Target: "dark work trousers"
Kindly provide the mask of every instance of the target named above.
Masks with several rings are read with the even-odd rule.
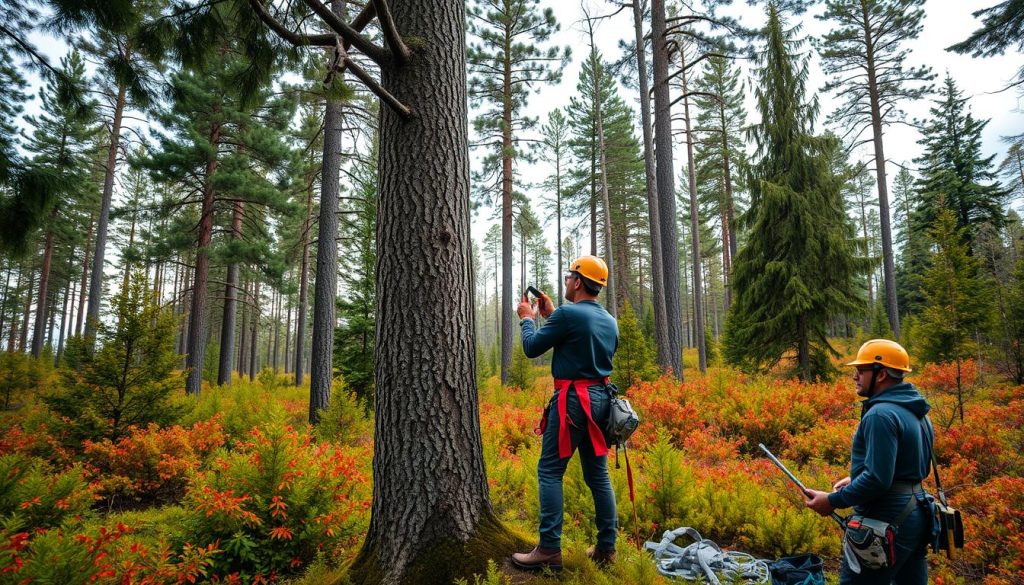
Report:
[[[616,525],[617,521],[615,495],[610,482],[607,464],[607,455],[596,456],[587,431],[587,420],[575,390],[570,386],[567,390],[566,410],[573,453],[578,450],[584,478],[591,491],[595,505],[597,534],[597,549],[614,551],[617,533]],[[538,464],[538,474],[540,507],[539,546],[550,549],[560,549],[563,518],[563,477],[571,457],[560,458],[558,446],[559,425],[556,395],[548,404],[548,423],[543,435],[541,455]],[[603,428],[609,412],[609,398],[607,390],[600,384],[588,388],[593,419]]]
[[[927,547],[931,540],[934,518],[927,503],[919,502],[917,507],[908,516],[899,527],[896,537],[895,548],[896,553],[894,566],[886,569],[871,570],[864,567],[859,575],[850,570],[843,555],[840,572],[839,585],[928,585]],[[901,509],[906,502],[906,498],[915,496],[905,495],[888,507],[890,511]],[[887,514],[880,514],[879,519],[891,521]]]

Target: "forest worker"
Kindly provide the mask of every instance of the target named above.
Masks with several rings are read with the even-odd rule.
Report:
[[[905,374],[911,371],[908,352],[895,341],[876,339],[862,344],[855,360],[847,365],[855,366],[854,378],[857,394],[863,398],[861,418],[853,439],[849,476],[835,483],[831,493],[809,490],[805,505],[824,517],[837,509],[852,507],[857,514],[899,526],[895,542],[895,561],[891,567],[872,570],[864,566],[858,575],[850,568],[844,554],[840,574],[840,584],[873,584],[924,585],[928,582],[927,547],[931,537],[933,521],[921,482],[928,476],[933,445],[933,429],[926,415],[931,407],[913,385],[903,380]]]
[[[516,567],[528,570],[562,568],[561,533],[563,518],[563,477],[572,453],[579,449],[584,478],[593,496],[596,516],[597,542],[587,553],[594,562],[602,565],[614,561],[617,530],[616,503],[607,468],[607,448],[603,429],[609,413],[610,396],[606,386],[612,371],[612,359],[618,345],[618,322],[595,300],[608,281],[608,268],[604,261],[594,256],[583,256],[572,262],[565,277],[565,298],[571,302],[555,310],[550,298],[545,295],[540,298],[536,308],[532,307],[525,294],[518,308],[524,354],[533,359],[554,347],[551,369],[556,389],[547,406],[540,428],[542,435],[542,449],[538,465],[539,498],[540,502],[539,543],[530,553],[514,553],[511,560]],[[534,320],[538,312],[548,320],[536,331]]]

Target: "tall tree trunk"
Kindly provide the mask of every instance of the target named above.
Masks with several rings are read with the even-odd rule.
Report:
[[[862,9],[865,37],[865,48],[867,60],[867,73],[876,171],[883,253],[883,270],[885,289],[887,314],[895,340],[900,338],[900,321],[896,288],[889,205],[883,142],[883,132],[880,107],[880,98],[877,82],[874,41],[870,24],[867,4],[863,3]]]
[[[650,90],[647,72],[646,51],[643,30],[643,18],[641,2],[635,1],[631,3],[633,15],[638,68],[644,150],[645,176],[651,255],[650,278],[652,290],[652,304],[654,315],[655,342],[658,362],[663,373],[675,367],[671,357],[664,287],[662,272],[664,267],[662,247],[659,200],[655,167],[655,155],[652,132],[650,99]]]
[[[87,279],[89,274],[90,256],[94,223],[93,216],[91,213],[86,236],[86,241],[83,250],[83,259],[78,301],[77,312],[74,329],[75,335],[83,335],[84,319],[85,309],[87,297],[86,288],[88,282]]]
[[[93,256],[85,331],[88,346],[92,347],[99,318],[102,295],[103,273],[106,241],[116,168],[122,119],[126,101],[126,83],[120,83],[116,100],[107,157],[100,212],[96,232],[95,252]],[[187,381],[187,388],[191,389],[194,384]],[[198,392],[199,387],[195,385],[194,392]],[[205,277],[202,285],[205,289]],[[189,380],[193,380],[190,372]]]
[[[284,338],[285,336],[285,344],[283,360],[284,360],[284,372],[286,375],[289,373],[291,349],[291,327],[292,309],[293,309],[290,295],[289,294],[287,305],[286,320]]]
[[[656,170],[659,206],[660,233],[666,313],[668,328],[669,351],[672,369],[678,379],[682,380],[682,325],[680,293],[678,234],[676,223],[676,209],[672,147],[672,127],[668,71],[669,57],[664,0],[651,0],[652,17],[654,106]]]
[[[0,297],[0,339],[2,339],[3,333],[5,330],[7,311],[7,304],[10,292],[10,278],[11,274],[10,265],[9,263],[4,272],[4,285],[2,297]]]
[[[304,344],[306,332],[306,320],[308,312],[309,251],[310,247],[310,239],[313,187],[312,181],[310,179],[307,190],[306,215],[304,222],[302,240],[302,257],[300,265],[300,277],[299,295],[296,319],[297,324],[295,338],[294,370],[295,374],[295,386],[302,386],[304,379]]]
[[[27,335],[32,312],[31,311],[33,294],[35,290],[35,273],[30,269],[29,273],[28,292],[25,301],[21,328],[18,349],[24,352],[27,348],[28,339]]]
[[[73,256],[69,256],[68,267],[68,278],[67,291],[65,298],[64,307],[62,311],[61,330],[60,339],[58,345],[55,365],[59,367],[62,360],[65,344],[65,340],[71,337],[72,333],[72,328],[74,320],[70,312],[73,311],[73,305],[76,294],[76,284],[71,278],[71,273],[73,265]],[[0,319],[0,331],[3,331],[2,319]]]
[[[337,220],[343,125],[343,102],[329,97],[326,104],[324,120],[324,147],[321,178],[321,190],[313,313],[313,330],[311,346],[309,421],[312,425],[319,423],[319,411],[327,408],[330,397],[333,374],[332,367],[335,320],[335,308],[337,297]],[[344,1],[333,0],[331,9],[340,16],[345,15]]]
[[[68,321],[68,310],[69,298],[72,294],[72,282],[69,277],[65,285],[62,306],[58,342],[54,358],[54,367],[59,367],[64,348],[65,334],[66,325]]]
[[[228,266],[224,297],[220,343],[218,375],[218,385],[231,385],[232,361],[236,323],[237,301],[237,292],[239,276],[239,264],[233,261]],[[233,204],[232,235],[232,240],[238,242],[241,238],[244,203],[236,200]]]
[[[254,291],[252,316],[250,325],[251,329],[250,352],[248,370],[250,382],[255,379],[258,368],[258,334],[261,314],[260,303],[260,283],[257,277],[254,281]]]
[[[218,164],[216,150],[209,157],[205,168],[202,205],[198,234],[188,333],[186,368],[188,372],[186,382],[186,393],[192,395],[198,395],[201,390],[202,377],[206,344],[207,322],[207,288],[209,273],[209,247],[212,239],[214,207],[214,193],[213,180]],[[219,145],[221,128],[219,124],[213,124],[210,133],[210,145]],[[90,308],[93,300],[90,295]],[[99,254],[101,250],[97,248]]]
[[[505,557],[515,545],[497,522],[490,502],[483,457],[476,388],[470,238],[468,137],[466,101],[464,2],[457,0],[412,0],[392,4],[398,32],[420,41],[414,58],[404,65],[385,64],[381,82],[415,112],[407,119],[382,106],[380,116],[378,253],[376,269],[378,296],[375,378],[376,397],[372,511],[368,536],[349,576],[358,585],[384,583],[448,584],[458,577],[486,571],[487,559]],[[446,291],[446,303],[422,303],[423,286]]]
[[[616,290],[621,283],[616,283],[614,276],[614,255],[611,234],[611,211],[608,190],[606,148],[604,133],[602,104],[599,73],[597,65],[597,55],[593,47],[593,36],[591,31],[591,56],[593,91],[595,98],[595,121],[599,152],[601,179],[600,190],[604,216],[603,236],[605,248],[605,258],[609,273],[606,295],[606,306],[609,313],[614,317],[618,317]]]
[[[279,367],[280,339],[280,333],[281,293],[276,292],[276,311],[274,315],[274,324],[273,347],[271,367],[276,373]]]
[[[862,233],[864,238],[865,256],[871,257],[871,248],[869,238],[867,217],[866,210],[866,197],[862,192],[859,196],[862,226]],[[874,285],[873,280],[874,274],[874,270],[870,270],[866,274],[867,283],[868,311],[866,322],[867,327],[870,328],[874,305]]]
[[[512,294],[513,285],[512,278],[513,246],[513,184],[511,151],[512,147],[511,128],[512,105],[511,100],[511,65],[506,57],[503,73],[503,119],[505,123],[502,129],[502,271],[501,334],[501,384],[508,383],[512,359],[514,335],[513,303]]]
[[[11,324],[7,347],[7,352],[12,353],[16,350],[16,344],[15,344],[18,333],[18,328],[19,322],[16,308],[12,306]],[[15,291],[20,291],[22,284],[24,270],[21,266],[18,271],[18,277],[16,282]]]
[[[737,239],[733,193],[731,162],[731,152],[728,140],[728,130],[725,117],[725,104],[719,101],[719,112],[722,144],[724,197],[724,215],[722,219],[723,231],[723,262],[724,292],[724,310],[728,311],[732,298],[731,283],[732,279],[731,268],[732,259],[736,256],[738,244]]]
[[[241,286],[242,295],[245,301],[242,307],[242,317],[238,335],[238,339],[237,348],[232,347],[230,351],[237,351],[236,366],[236,370],[240,378],[244,376],[248,370],[247,366],[248,362],[249,319],[252,313],[250,300],[249,288],[249,284],[246,280]]]
[[[48,227],[46,232],[42,267],[40,273],[38,294],[36,308],[36,318],[31,350],[33,358],[39,358],[43,347],[46,330],[49,285],[54,245],[54,236],[53,225],[57,217],[57,206],[55,206],[50,214]]]
[[[687,60],[684,47],[681,43],[679,49],[684,112],[683,116],[687,146],[688,183],[691,233],[691,265],[693,284],[694,327],[694,340],[698,350],[698,363],[701,373],[706,372],[707,362],[702,275],[702,262],[700,244],[700,227],[699,210],[696,186],[694,152],[687,79]]]
[[[556,173],[555,178],[556,194],[556,233],[557,267],[556,278],[558,291],[557,296],[557,306],[563,305],[564,289],[564,282],[563,273],[566,269],[566,265],[563,258],[562,239],[562,200],[561,177],[561,151],[556,157]]]

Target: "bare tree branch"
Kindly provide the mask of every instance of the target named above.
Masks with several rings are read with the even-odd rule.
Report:
[[[388,47],[392,52],[398,64],[401,65],[407,63],[411,55],[410,49],[406,46],[397,30],[390,10],[387,4],[386,0],[372,0],[372,4],[375,8],[379,24],[382,30]]]

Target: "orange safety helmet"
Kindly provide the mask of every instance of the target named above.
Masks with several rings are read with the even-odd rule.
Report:
[[[608,268],[606,263],[601,259],[592,255],[587,255],[576,259],[570,264],[569,271],[578,273],[582,276],[602,286],[607,286],[608,278]]]
[[[905,349],[897,342],[885,339],[874,339],[866,342],[859,349],[856,359],[846,365],[855,366],[879,364],[885,367],[907,372],[911,372],[909,355]]]

